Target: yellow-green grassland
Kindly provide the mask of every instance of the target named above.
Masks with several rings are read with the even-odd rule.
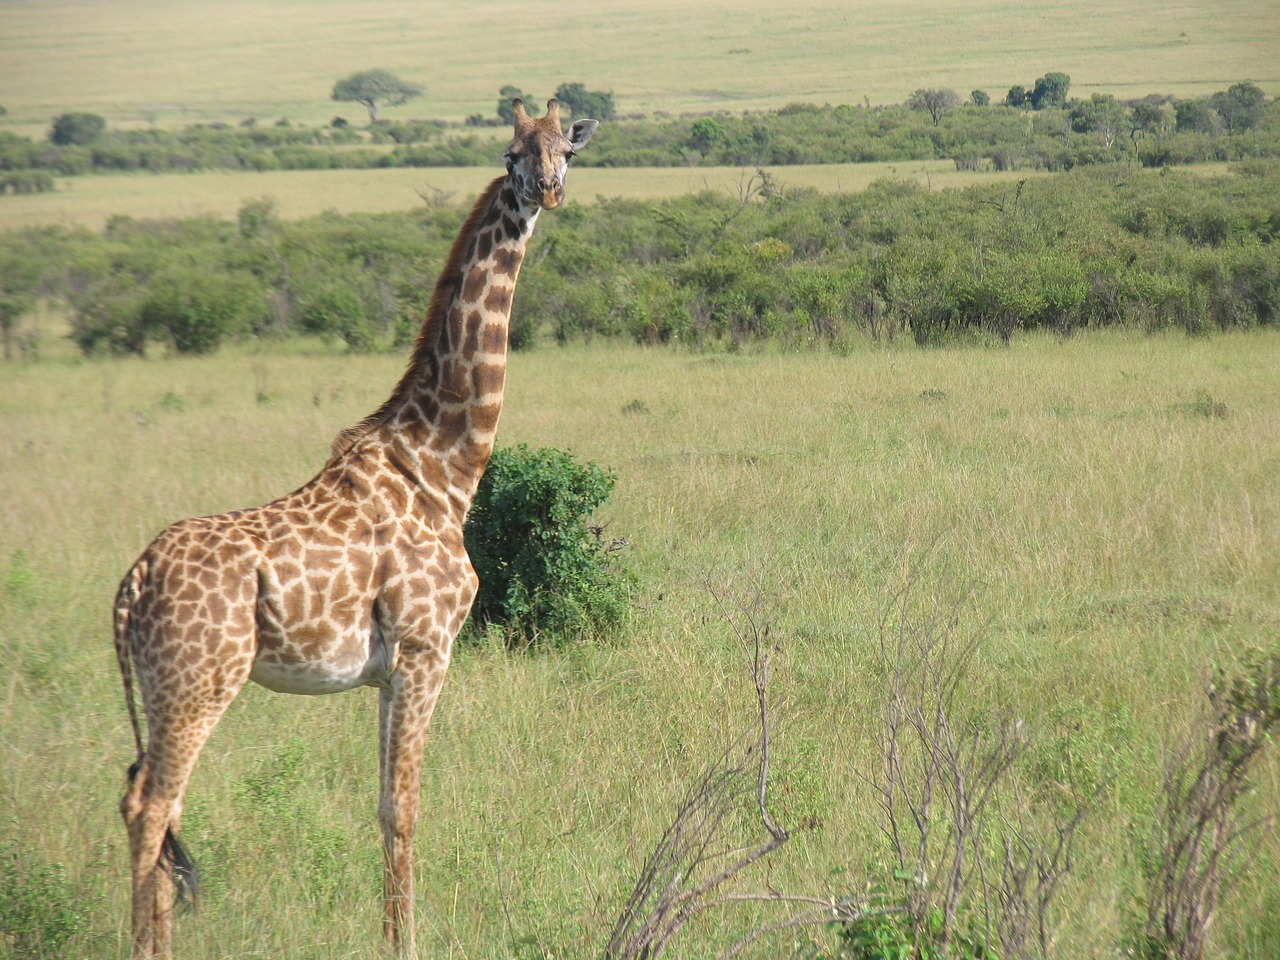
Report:
[[[419,955],[450,960],[583,960],[598,957],[640,871],[700,773],[754,728],[757,700],[736,623],[768,628],[772,767],[766,808],[794,836],[670,944],[663,957],[710,959],[794,908],[782,895],[867,901],[932,882],[897,868],[878,798],[892,671],[880,651],[932,631],[951,643],[941,669],[963,668],[953,715],[964,739],[1013,731],[1026,748],[1001,781],[979,852],[1052,850],[1055,825],[1085,811],[1045,921],[1053,960],[1164,956],[1143,940],[1160,784],[1173,758],[1206,742],[1208,691],[1275,654],[1280,643],[1280,335],[1274,313],[1245,328],[1186,336],[1174,325],[1021,331],[1004,344],[980,332],[921,348],[902,332],[877,340],[855,324],[840,339],[640,344],[602,336],[512,353],[499,445],[552,446],[616,471],[616,488],[598,519],[636,577],[635,605],[610,634],[518,651],[470,630],[459,644],[427,742],[416,844]],[[1207,95],[1245,78],[1280,94],[1280,21],[1273,0],[1008,3],[609,0],[439,2],[6,0],[0,12],[0,130],[43,138],[52,115],[93,110],[117,128],[254,120],[320,125],[355,106],[329,100],[334,80],[359,69],[386,67],[426,90],[402,115],[450,120],[492,113],[505,83],[547,97],[563,81],[614,92],[620,113],[769,109],[792,103],[900,103],[917,87],[1004,90],[1064,70],[1075,93]],[[111,603],[121,575],[166,523],[265,502],[305,483],[324,463],[333,436],[379,407],[404,369],[402,353],[358,353],[303,335],[231,342],[208,355],[82,356],[67,337],[67,305],[39,292],[23,321],[24,357],[0,362],[0,960],[129,956],[129,863],[119,804],[134,749],[111,640]],[[202,907],[176,921],[178,957],[383,959],[376,691],[294,698],[249,685],[212,735],[189,788],[181,834],[203,872]],[[500,168],[497,130],[493,167],[63,177],[54,192],[0,197],[0,230],[46,223],[100,229],[109,218],[233,217],[248,201],[290,220],[325,211],[388,211],[473,197]],[[1280,957],[1280,754],[1271,743],[1252,770],[1206,956],[1231,960]],[[661,198],[709,189],[745,197],[742,169],[574,169],[570,197]],[[957,172],[952,161],[779,168],[780,186],[853,192],[882,177],[946,187],[1050,173]],[[763,960],[910,955],[842,952],[839,930],[813,923],[765,935],[740,955]],[[1264,287],[1279,220],[1260,216],[1248,243]],[[731,849],[760,838],[752,797],[729,813]],[[1156,241],[1135,227],[1120,249],[1144,254]],[[1162,177],[1118,163],[1095,176]],[[1019,185],[998,212],[1018,228]],[[909,191],[921,211],[943,194]],[[992,942],[974,918],[966,943]],[[994,905],[1000,877],[982,877]],[[974,199],[975,220],[998,201]]]
[[[646,853],[661,835],[692,776],[750,724],[754,699],[740,650],[704,580],[761,599],[774,642],[776,815],[812,825],[751,882],[824,896],[856,892],[884,877],[887,854],[873,802],[885,692],[875,653],[893,597],[915,579],[913,617],[922,622],[963,596],[955,634],[978,642],[962,699],[966,717],[1025,721],[1031,746],[1018,780],[1041,814],[1070,778],[1093,804],[1054,915],[1061,956],[1117,956],[1141,909],[1141,856],[1164,763],[1197,724],[1214,671],[1275,640],[1280,624],[1280,377],[1280,338],[1273,332],[1200,338],[1103,333],[1074,337],[1022,336],[1009,349],[852,346],[848,351],[700,353],[606,345],[553,348],[514,356],[501,442],[556,446],[618,471],[618,487],[602,519],[610,536],[625,537],[642,592],[631,620],[608,640],[526,655],[464,644],[451,671],[427,749],[419,839],[421,936],[427,956],[594,956]],[[0,406],[0,618],[7,679],[0,696],[0,790],[8,818],[0,837],[25,883],[50,888],[79,919],[65,956],[119,956],[126,950],[127,852],[115,807],[132,750],[109,638],[109,605],[118,577],[149,538],[170,520],[264,501],[301,483],[322,463],[330,436],[378,405],[401,366],[397,357],[356,357],[312,349],[227,349],[213,358],[84,362],[68,355],[5,369]],[[246,689],[210,742],[192,785],[183,830],[206,875],[205,907],[178,925],[183,955],[377,957],[376,695],[295,698]],[[1276,837],[1257,833],[1257,859],[1239,876],[1214,929],[1224,957],[1271,957],[1277,944]],[[692,929],[674,956],[711,956],[769,914],[731,907]],[[1266,759],[1242,814],[1275,816],[1280,764]],[[793,956],[797,941],[770,939],[760,956]]]
[[[775,108],[796,100],[820,103],[900,102],[918,87],[985,88],[997,93],[1056,69],[1070,73],[1075,91],[1140,96],[1150,93],[1206,94],[1246,77],[1275,93],[1280,22],[1269,0],[1222,0],[1216,3],[1082,0],[1046,5],[970,0],[948,4],[895,0],[832,4],[814,0],[684,3],[677,0],[568,0],[552,9],[506,0],[463,3],[393,1],[370,6],[325,0],[80,2],[0,4],[0,97],[14,123],[43,124],[62,110],[91,110],[115,124],[287,118],[312,123],[326,122],[339,107],[327,99],[335,80],[356,70],[384,67],[427,89],[408,111],[415,115],[460,119],[475,112],[489,115],[504,83],[547,97],[565,80],[615,92],[620,111]]]

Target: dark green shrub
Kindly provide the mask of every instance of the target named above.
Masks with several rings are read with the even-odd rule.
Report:
[[[327,337],[338,336],[355,352],[367,352],[373,349],[375,342],[373,326],[362,298],[351,282],[341,279],[332,279],[306,291],[302,298],[300,317],[302,329]]]
[[[471,618],[480,625],[495,624],[505,628],[508,646],[526,647],[548,638],[559,640],[598,633],[620,622],[627,611],[633,578],[614,559],[612,546],[603,539],[601,528],[590,523],[591,513],[606,502],[615,482],[614,474],[593,464],[578,464],[569,453],[549,448],[531,450],[523,445],[495,452],[482,479],[465,526],[465,543],[481,583]]]
[[[894,912],[895,906],[888,896],[873,897],[873,905],[887,912],[873,913],[858,921],[839,925],[837,933],[842,946],[838,956],[844,960],[994,960],[999,956],[988,943],[980,910],[969,908],[954,928],[947,932],[940,911],[936,911],[917,925],[904,913]]]
[[[146,346],[146,332],[140,319],[141,291],[127,280],[112,279],[99,282],[88,282],[80,289],[74,290],[69,298],[73,309],[71,320],[71,338],[84,353],[91,355],[103,350],[113,353],[142,354]]]

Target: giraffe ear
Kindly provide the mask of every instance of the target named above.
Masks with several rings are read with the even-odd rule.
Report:
[[[579,149],[589,141],[598,125],[598,121],[591,119],[582,119],[574,122],[570,129],[568,138],[575,150]]]

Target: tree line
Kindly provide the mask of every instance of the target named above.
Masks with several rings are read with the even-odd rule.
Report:
[[[1069,100],[1069,76],[1051,72],[1033,83],[1030,93],[1015,85],[998,105],[982,90],[974,90],[967,101],[950,89],[918,89],[902,105],[878,106],[793,104],[775,111],[682,116],[618,117],[601,129],[598,146],[580,162],[600,166],[754,166],[951,159],[961,168],[1064,170],[1079,166],[1132,160],[1152,167],[1280,156],[1280,107],[1252,83],[1242,82],[1205,98],[1181,100],[1161,95],[1125,102],[1105,93]],[[304,127],[287,122],[194,125],[182,130],[109,130],[100,116],[76,112],[56,117],[44,142],[0,132],[0,193],[54,189],[54,177],[106,171],[278,170],[489,165],[493,160],[492,139],[464,127],[425,119],[376,119],[361,129],[339,116],[326,126]],[[612,95],[567,82],[555,91],[568,115],[607,118],[616,113]],[[503,87],[493,118],[470,117],[470,127],[510,123],[510,97],[522,96],[536,112],[541,103],[515,86]],[[394,102],[395,95],[347,89],[339,83],[333,94],[365,105]]]
[[[571,203],[535,238],[514,306],[511,334],[513,348],[599,337],[717,349],[762,340],[840,345],[854,338],[911,338],[923,344],[975,336],[1005,343],[1024,330],[1113,326],[1200,332],[1275,324],[1280,310],[1280,162],[1248,161],[1222,177],[1081,169],[1056,177],[938,192],[910,183],[885,179],[860,194],[825,194],[788,187],[767,172],[744,180],[737,195],[710,192],[656,203],[618,199],[587,206]],[[235,222],[210,218],[153,221],[116,217],[100,232],[56,226],[0,233],[0,316],[8,346],[38,297],[63,302],[77,343],[86,353],[143,353],[155,347],[199,354],[228,340],[309,335],[340,341],[355,351],[401,348],[415,337],[438,270],[462,220],[463,207],[435,206],[395,214],[326,214],[296,222],[281,220],[268,199],[245,204]]]

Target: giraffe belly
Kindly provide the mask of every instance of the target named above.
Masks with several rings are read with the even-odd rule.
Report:
[[[261,646],[250,674],[250,680],[276,692],[310,695],[335,693],[365,685],[383,685],[388,682],[393,665],[393,658],[376,626],[363,637],[352,635],[334,639],[324,644],[291,642],[289,637],[280,638],[269,646]]]

